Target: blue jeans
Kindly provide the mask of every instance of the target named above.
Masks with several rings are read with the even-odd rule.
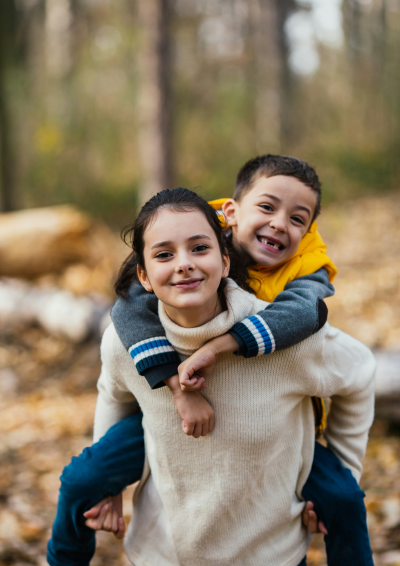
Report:
[[[95,531],[86,527],[83,513],[105,497],[118,495],[123,489],[141,478],[144,462],[144,444],[142,422],[142,414],[140,413],[129,417],[111,427],[105,436],[92,446],[85,449],[79,457],[73,457],[71,463],[64,469],[60,479],[61,484],[56,516],[53,524],[52,537],[48,544],[47,562],[52,566],[87,566],[95,553]]]
[[[344,468],[334,453],[316,442],[312,469],[302,492],[304,499],[312,501],[319,520],[323,521],[329,534],[324,537],[326,548],[328,566],[373,566],[373,561],[366,520],[366,511],[364,503],[365,494],[360,488],[349,470]]]
[[[127,418],[112,427],[102,439],[91,447],[85,449],[79,457],[74,457],[69,465],[63,469],[57,513],[53,526],[52,537],[49,542],[47,559],[50,566],[87,566],[93,556],[95,549],[95,532],[85,526],[83,513],[103,498],[120,493],[125,487],[140,479],[144,463],[144,449],[143,432],[140,413]],[[373,566],[372,556],[366,523],[366,513],[363,499],[364,495],[349,470],[344,469],[337,457],[330,451],[316,442],[314,460],[310,475],[303,489],[304,499],[313,501],[318,518],[326,524],[328,534],[325,538],[328,562],[328,566]],[[306,566],[305,558],[298,566]]]

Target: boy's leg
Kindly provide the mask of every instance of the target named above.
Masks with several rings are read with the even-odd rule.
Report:
[[[304,499],[314,502],[314,509],[318,517],[326,526],[328,533],[324,538],[326,547],[328,566],[373,566],[373,562],[366,520],[366,511],[363,499],[365,495],[348,469],[344,468],[338,458],[333,452],[316,442],[314,458],[312,469],[302,492]]]
[[[96,443],[85,449],[80,456],[72,458],[71,463],[63,469],[58,505],[51,538],[48,544],[47,561],[52,566],[87,566],[93,556],[95,549],[95,531],[86,527],[83,513],[105,497],[117,495],[127,486],[139,480],[142,474],[144,463],[144,443],[141,413],[131,416],[116,424]]]

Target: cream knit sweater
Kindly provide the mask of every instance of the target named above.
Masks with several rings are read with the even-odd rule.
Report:
[[[120,341],[112,324],[105,332],[101,348],[103,365],[98,385],[99,393],[95,422],[95,439],[99,438],[116,422],[140,408],[143,412],[146,453],[151,475],[146,471],[134,502],[134,512],[125,541],[127,555],[135,566],[297,566],[307,551],[309,538],[301,522],[302,501],[301,491],[311,469],[314,444],[314,421],[310,396],[332,397],[326,437],[330,447],[359,481],[369,428],[372,422],[375,361],[370,351],[358,341],[326,324],[318,333],[292,348],[266,356],[244,359],[230,354],[221,357],[208,381],[205,396],[215,409],[216,423],[214,432],[197,440],[182,433],[181,422],[167,387],[152,391],[145,379],[138,375],[132,360]],[[210,339],[224,333],[237,322],[265,308],[265,303],[240,289],[230,280],[226,291],[228,310],[201,327],[189,329],[177,326],[167,316],[160,302],[159,313],[169,341],[184,359]]]

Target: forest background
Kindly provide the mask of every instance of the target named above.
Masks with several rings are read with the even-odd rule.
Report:
[[[3,210],[72,202],[118,228],[132,218],[135,206],[152,190],[178,185],[198,188],[208,197],[230,196],[237,169],[251,156],[267,152],[300,156],[317,167],[324,189],[324,203],[397,189],[400,171],[400,67],[398,57],[400,46],[400,6],[398,0],[182,0],[158,2],[90,0],[2,0],[1,9],[0,123]]]
[[[339,270],[335,297],[328,300],[329,321],[373,348],[379,362],[376,414],[362,476],[376,566],[400,566],[400,158],[400,0],[118,0],[0,0],[0,411],[0,566],[45,566],[46,545],[54,516],[61,469],[90,442],[99,366],[99,328],[106,324],[116,269],[127,252],[116,236],[151,194],[166,187],[183,186],[193,188],[208,199],[231,196],[236,173],[247,159],[268,152],[299,156],[315,166],[323,184],[323,213],[317,223]],[[118,542],[103,533],[93,566],[129,564]],[[307,558],[309,566],[326,566],[322,537],[315,537]],[[125,510],[129,518],[132,490],[127,490]]]

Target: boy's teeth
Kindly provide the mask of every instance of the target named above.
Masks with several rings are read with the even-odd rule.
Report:
[[[275,248],[275,249],[280,250],[280,246],[277,244],[271,242],[263,238],[260,238],[262,243],[265,243],[263,244],[268,245]]]

